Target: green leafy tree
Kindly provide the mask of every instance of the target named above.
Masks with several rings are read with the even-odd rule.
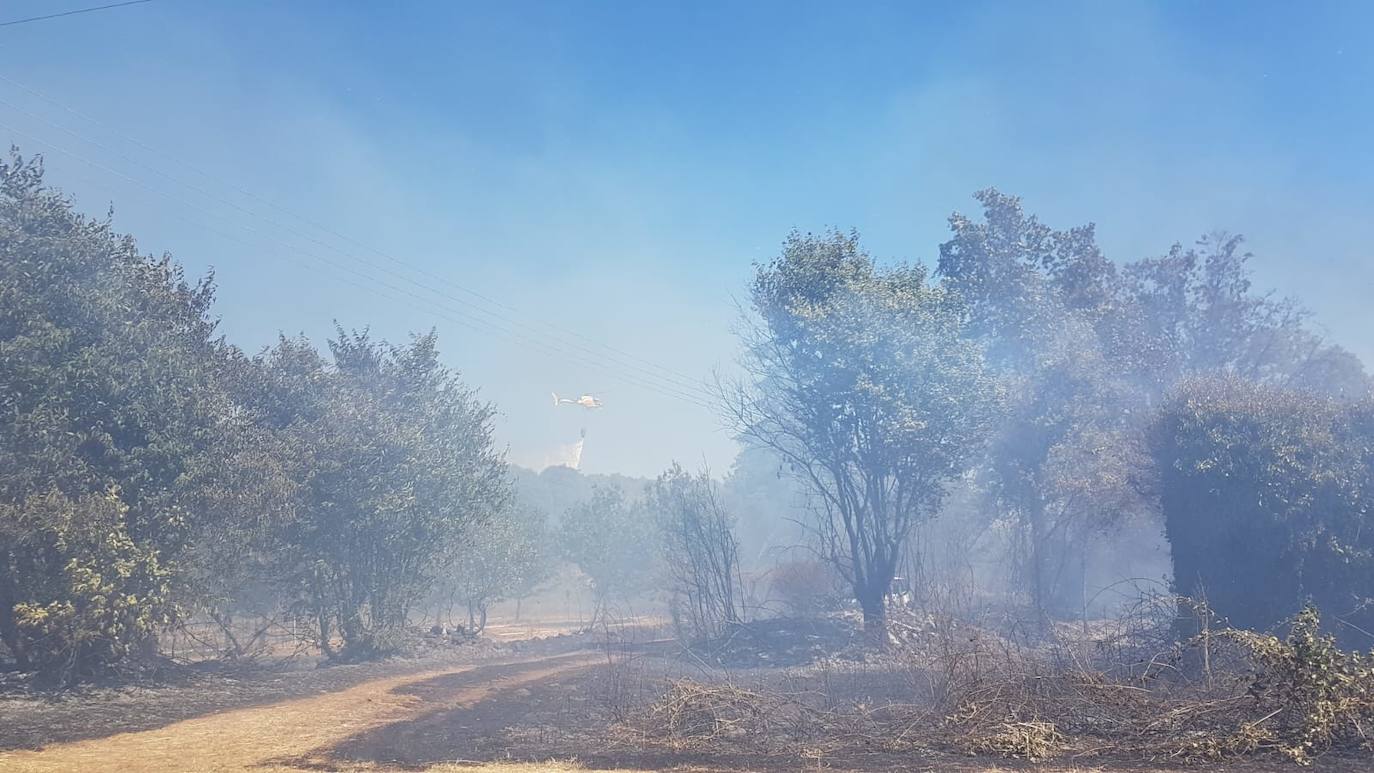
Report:
[[[657,572],[658,537],[652,517],[639,502],[632,500],[617,486],[596,486],[589,498],[571,507],[565,514],[560,527],[559,538],[566,556],[580,570],[590,583],[595,606],[590,626],[603,620],[613,602],[630,600],[650,589]]]
[[[1206,236],[1189,250],[1176,243],[1165,256],[1142,260],[1126,265],[1113,330],[1114,355],[1139,384],[1148,388],[1152,398],[1159,399],[1186,377],[1226,372],[1258,383],[1297,388],[1356,399],[1369,394],[1370,382],[1359,360],[1342,348],[1329,344],[1305,325],[1309,314],[1294,301],[1255,291],[1247,264],[1253,256],[1242,250],[1243,237],[1221,233]]]
[[[214,295],[209,279],[190,284],[172,259],[142,256],[132,239],[113,233],[108,222],[91,220],[74,212],[69,201],[44,186],[42,164],[14,155],[0,166],[0,510],[7,539],[0,546],[0,639],[20,663],[42,669],[57,668],[62,679],[92,674],[150,648],[156,621],[172,617],[176,595],[164,585],[165,575],[180,577],[199,513],[187,506],[187,470],[205,456],[222,433],[230,406],[220,381],[230,350],[217,336],[208,312]],[[106,528],[108,545],[83,520]],[[71,574],[82,566],[97,574],[80,580]],[[40,617],[43,627],[54,635],[33,636]]]
[[[504,460],[491,441],[493,408],[479,401],[455,374],[440,364],[434,334],[418,337],[406,348],[373,342],[366,333],[340,332],[330,343],[332,364],[303,339],[285,339],[258,360],[261,379],[249,408],[291,450],[300,483],[279,539],[276,559],[314,625],[318,643],[331,658],[365,658],[389,650],[413,603],[426,594],[467,538],[507,507],[510,495]]]
[[[988,346],[989,358],[1009,396],[1009,408],[987,461],[990,500],[1005,523],[1012,525],[1016,577],[1041,615],[1081,609],[1078,594],[1092,541],[1130,519],[1155,516],[1154,485],[1143,433],[1159,402],[1180,380],[1196,374],[1228,373],[1271,385],[1305,388],[1354,400],[1369,393],[1369,382],[1357,360],[1305,328],[1306,313],[1294,303],[1253,290],[1240,237],[1220,235],[1204,238],[1191,250],[1175,245],[1166,256],[1130,263],[1119,270],[1097,247],[1092,225],[1055,231],[1023,211],[1020,200],[991,189],[976,194],[984,212],[980,220],[958,215],[950,219],[954,237],[941,246],[939,273],[969,303],[971,331]]]
[[[4,599],[9,606],[7,641],[21,664],[64,682],[80,675],[93,664],[116,666],[143,652],[158,630],[170,622],[173,592],[171,571],[159,561],[157,550],[132,539],[127,530],[128,509],[113,489],[104,495],[92,494],[73,501],[56,492],[26,500],[22,507],[0,505],[0,535],[8,545],[10,572],[23,578],[22,593]]]
[[[1024,212],[1019,199],[987,189],[975,195],[984,209],[981,221],[956,214],[950,221],[954,236],[940,247],[939,273],[970,305],[970,331],[987,346],[990,362],[1008,395],[1008,409],[990,446],[985,479],[999,518],[1011,527],[1014,578],[1041,616],[1077,606],[1070,567],[1084,570],[1089,541],[1114,526],[1133,509],[1147,509],[1148,466],[1136,466],[1145,457],[1139,439],[1146,403],[1115,358],[1116,300],[1122,288],[1116,267],[1100,252],[1091,226],[1055,231]]]
[[[550,576],[551,567],[546,519],[542,512],[527,508],[516,508],[475,529],[463,541],[452,560],[443,570],[438,585],[437,601],[450,607],[453,601],[461,603],[466,613],[466,631],[474,636],[485,630],[489,605],[495,602],[527,596]]]
[[[1262,386],[1231,376],[1186,381],[1162,410],[1152,432],[1152,448],[1160,470],[1161,499],[1178,592],[1206,600],[1210,607],[1236,626],[1263,630],[1284,621],[1311,599],[1327,613],[1367,631],[1372,621],[1368,607],[1374,597],[1374,532],[1369,521],[1374,502],[1374,408],[1369,401],[1353,404],[1310,393]]]
[[[310,477],[307,460],[290,443],[289,433],[275,430],[245,407],[252,398],[247,386],[257,379],[256,364],[241,358],[231,385],[238,410],[225,421],[228,427],[210,452],[188,468],[189,507],[199,514],[185,564],[188,582],[186,608],[198,619],[208,619],[217,625],[225,643],[224,656],[234,659],[259,654],[266,647],[268,634],[298,612],[300,554],[291,545],[296,516]]]
[[[886,641],[885,600],[912,527],[939,511],[948,482],[962,475],[979,452],[999,409],[998,389],[985,371],[981,350],[964,335],[965,308],[954,294],[928,283],[921,267],[878,268],[859,248],[857,236],[833,233],[820,237],[792,234],[779,258],[758,269],[751,292],[756,321],[745,330],[745,365],[752,379],[726,396],[733,429],[750,442],[773,449],[812,492],[824,512],[820,522],[826,554],[849,583],[875,641]]]

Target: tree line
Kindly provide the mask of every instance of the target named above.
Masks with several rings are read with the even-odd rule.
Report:
[[[433,332],[397,346],[341,326],[323,348],[302,337],[285,337],[254,355],[228,344],[216,330],[213,277],[192,281],[169,256],[154,257],[44,184],[41,162],[14,155],[0,165],[0,643],[17,666],[66,682],[148,659],[167,627],[194,615],[214,621],[231,641],[229,654],[251,651],[267,628],[245,631],[236,620],[290,621],[331,659],[370,658],[393,649],[418,604],[480,632],[491,602],[530,593],[560,560],[575,564],[590,584],[599,611],[650,588],[662,591],[684,640],[717,640],[748,616],[740,564],[761,561],[767,544],[796,531],[760,522],[758,512],[779,507],[809,527],[809,545],[843,582],[879,644],[897,578],[921,595],[920,534],[931,523],[956,519],[997,543],[1013,597],[1046,622],[1075,612],[1089,544],[1130,520],[1156,524],[1169,539],[1175,591],[1203,599],[1233,623],[1264,628],[1314,600],[1350,629],[1374,630],[1374,529],[1365,528],[1374,498],[1374,401],[1361,362],[1315,333],[1299,305],[1253,289],[1241,239],[1221,234],[1125,265],[1103,255],[1091,226],[1056,231],[1024,212],[1016,197],[980,192],[981,219],[955,215],[935,267],[873,260],[854,233],[790,234],[776,259],[757,267],[742,332],[744,377],[721,387],[721,410],[744,447],[726,484],[673,465],[642,492],[599,486],[548,524],[542,509],[517,502],[505,456],[492,440],[495,409],[441,362]],[[795,565],[790,572],[815,595],[829,586]]]
[[[1010,580],[1004,594],[1024,601],[1041,622],[1082,611],[1078,581],[1090,541],[1134,518],[1161,525],[1170,544],[1175,591],[1205,599],[1235,624],[1269,627],[1315,599],[1352,630],[1374,630],[1374,531],[1366,525],[1374,501],[1374,426],[1371,422],[1371,382],[1357,358],[1314,333],[1301,306],[1253,289],[1240,237],[1210,234],[1189,249],[1177,244],[1163,256],[1119,265],[1102,254],[1091,225],[1056,231],[1024,212],[1017,198],[989,189],[977,194],[983,217],[953,216],[933,274],[918,264],[880,264],[863,251],[857,233],[791,234],[777,259],[757,267],[743,331],[745,377],[723,389],[728,417],[747,447],[765,450],[811,499],[815,545],[844,580],[880,641],[894,579],[920,550],[916,533],[937,517],[967,519],[1000,543]]]
[[[232,636],[234,616],[251,611],[291,616],[331,658],[360,658],[387,649],[416,603],[442,578],[462,577],[460,557],[495,519],[508,520],[511,492],[503,455],[492,442],[494,409],[440,362],[434,333],[395,346],[341,327],[324,352],[305,338],[285,338],[253,357],[228,344],[215,330],[212,277],[191,282],[172,258],[143,256],[132,239],[74,211],[68,199],[44,185],[41,163],[15,155],[0,166],[0,640],[17,665],[65,680],[91,675],[155,650],[158,631],[192,611],[219,621]]]
[[[228,343],[215,329],[213,276],[191,281],[171,256],[150,257],[104,220],[82,216],[65,196],[44,184],[42,163],[14,154],[0,165],[0,653],[19,668],[61,683],[159,663],[159,636],[190,620],[210,621],[225,642],[226,658],[255,654],[271,631],[286,625],[333,661],[373,658],[393,651],[421,612],[471,636],[483,631],[492,602],[529,595],[565,561],[582,569],[601,614],[612,604],[663,586],[668,573],[682,581],[670,595],[692,637],[709,637],[740,618],[731,516],[715,501],[715,483],[674,466],[641,497],[614,484],[595,488],[587,498],[555,496],[550,502],[517,502],[514,473],[492,439],[495,409],[442,363],[433,331],[397,346],[340,326],[323,348],[297,335],[251,355]],[[554,528],[541,507],[568,507]]]

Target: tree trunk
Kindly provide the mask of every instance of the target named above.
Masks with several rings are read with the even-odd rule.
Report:
[[[317,618],[319,630],[319,638],[318,642],[321,650],[330,660],[334,660],[337,654],[332,645],[331,639],[332,635],[330,615],[325,609],[321,608],[317,611]]]
[[[885,592],[880,589],[865,588],[861,591],[858,598],[862,611],[865,638],[870,645],[878,649],[886,649],[888,642],[888,631],[885,598]]]
[[[1043,504],[1034,501],[1027,509],[1030,530],[1029,561],[1029,589],[1037,626],[1043,630],[1047,628],[1049,619],[1048,604],[1047,570],[1045,514]]]
[[[0,576],[0,639],[5,645],[21,670],[27,670],[30,665],[23,645],[14,611],[15,602],[12,579],[7,572],[5,576]]]

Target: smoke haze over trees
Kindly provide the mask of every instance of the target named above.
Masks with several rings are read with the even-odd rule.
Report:
[[[247,357],[214,335],[212,282],[188,283],[171,258],[147,258],[105,223],[76,215],[64,198],[44,187],[40,164],[17,156],[0,166],[0,250],[0,389],[4,402],[0,441],[0,637],[16,662],[62,680],[97,674],[155,646],[157,633],[189,610],[204,609],[223,622],[250,608],[279,610],[311,627],[322,650],[342,658],[386,650],[409,610],[469,534],[506,511],[509,493],[504,461],[491,442],[492,410],[437,361],[437,341],[429,334],[397,348],[340,329],[327,357],[304,339],[287,339],[258,357]]]
[[[483,628],[490,604],[530,594],[563,563],[578,568],[602,616],[621,603],[678,609],[683,639],[709,641],[761,614],[823,614],[853,604],[880,644],[891,605],[1028,610],[1039,625],[1095,613],[1099,591],[1146,571],[1244,626],[1271,627],[1313,598],[1329,610],[1327,625],[1367,628],[1370,597],[1371,384],[1360,361],[1316,333],[1298,303],[1252,288],[1241,238],[1214,234],[1156,257],[1119,264],[1101,252],[1091,225],[1057,231],[1023,211],[1019,199],[991,190],[977,194],[982,217],[953,216],[935,268],[872,259],[854,234],[789,235],[777,259],[757,267],[741,339],[747,378],[724,391],[723,415],[741,443],[738,459],[721,482],[674,467],[657,480],[511,468],[493,438],[498,408],[441,362],[434,332],[395,345],[340,325],[325,347],[287,335],[259,353],[244,353],[217,335],[211,277],[193,283],[170,257],[147,257],[105,221],[86,218],[43,182],[41,164],[15,155],[0,168],[0,644],[16,666],[63,683],[150,661],[161,634],[194,617],[220,626],[231,657],[253,653],[267,627],[289,621],[332,660],[371,658],[394,650],[418,609],[446,608],[471,634]]]

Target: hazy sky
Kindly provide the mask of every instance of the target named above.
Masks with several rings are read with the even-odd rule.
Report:
[[[652,475],[674,458],[726,471],[735,448],[712,414],[680,394],[734,359],[733,320],[753,262],[771,257],[790,228],[857,227],[875,256],[932,261],[952,210],[971,210],[970,192],[991,185],[1024,196],[1027,207],[1055,227],[1095,221],[1107,252],[1119,261],[1152,255],[1218,227],[1248,234],[1259,282],[1303,299],[1333,338],[1374,363],[1367,306],[1374,293],[1374,143],[1373,3],[944,3],[510,3],[158,0],[144,5],[0,28],[0,129],[25,152],[46,154],[50,180],[95,214],[114,206],[116,223],[152,252],[170,251],[195,274],[215,267],[224,333],[250,351],[270,344],[280,330],[324,340],[336,320],[394,340],[437,326],[446,359],[501,408],[500,435],[515,461],[538,466],[587,428],[584,469]],[[6,0],[0,21],[99,4],[90,0]],[[601,394],[607,407],[596,413],[553,407],[549,392]]]

